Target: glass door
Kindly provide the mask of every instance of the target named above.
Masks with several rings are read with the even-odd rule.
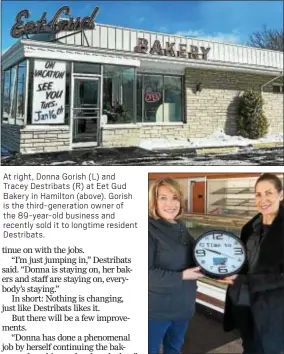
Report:
[[[98,143],[99,123],[100,113],[100,78],[92,78],[74,77],[73,88],[74,86],[73,95],[73,119],[72,142],[74,144],[89,143],[93,145],[94,143]]]

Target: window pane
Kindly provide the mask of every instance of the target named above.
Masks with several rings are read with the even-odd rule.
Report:
[[[165,76],[164,79],[165,96],[164,111],[164,122],[173,122],[182,121],[182,82],[181,77],[175,77]]]
[[[134,101],[134,68],[123,67],[119,66],[105,65],[104,67],[103,84],[103,114],[107,115],[107,120],[109,124],[133,123]]]
[[[19,64],[18,69],[17,90],[17,103],[16,120],[16,124],[23,125],[24,123],[25,103],[25,99],[26,79],[26,69],[27,65],[26,62],[23,62]]]
[[[74,63],[74,73],[78,73],[93,74],[101,74],[101,69],[100,64],[87,63],[75,62]]]
[[[5,70],[4,79],[3,98],[3,122],[4,122],[8,123],[8,119],[10,114],[10,74],[11,74],[10,70],[6,71]]]
[[[10,97],[10,106],[9,123],[11,124],[15,124],[16,109],[17,91],[17,67],[13,67],[11,70],[11,78]]]
[[[163,122],[163,75],[145,75],[144,78],[144,117],[143,122]]]
[[[136,98],[137,104],[137,116],[136,121],[138,122],[142,122],[142,88],[142,75],[137,75],[137,100]]]
[[[124,113],[123,111],[123,119],[124,123],[129,122],[133,122],[134,108],[134,72],[135,74],[134,68],[124,68],[126,69],[122,69],[122,91],[123,98],[122,100]]]

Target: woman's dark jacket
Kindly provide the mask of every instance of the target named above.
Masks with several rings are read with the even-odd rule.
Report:
[[[170,320],[189,319],[193,314],[195,309],[196,287],[197,289],[196,281],[192,280],[182,280],[182,271],[188,268],[195,266],[192,257],[194,240],[183,223],[179,222],[173,224],[161,219],[155,220],[149,216],[149,237],[148,235],[149,249],[148,263],[149,265],[149,296],[148,301],[149,315],[149,319],[154,320]]]
[[[227,292],[224,317],[224,327],[225,331],[229,331],[238,328],[243,335],[248,335],[254,325],[255,326],[261,339],[261,345],[265,354],[267,353],[271,354],[284,352],[284,207],[281,206],[277,216],[274,220],[265,236],[261,241],[258,257],[252,271],[249,271],[248,263],[246,264],[234,285],[228,286],[232,289],[237,286],[238,279],[245,280],[248,284],[251,303],[251,307],[242,307],[234,305],[230,296],[230,289]],[[249,245],[253,235],[260,233],[262,228],[262,219],[261,214],[258,214],[244,226],[241,232],[241,239],[246,246]]]

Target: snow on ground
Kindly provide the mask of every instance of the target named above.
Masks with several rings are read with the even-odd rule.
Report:
[[[242,136],[234,136],[226,135],[221,129],[213,134],[204,138],[177,139],[164,139],[160,138],[154,139],[145,139],[141,140],[140,147],[149,150],[162,149],[185,148],[226,147],[224,146],[248,146],[253,144],[262,143],[283,142],[283,133],[269,134],[263,138],[254,140],[241,137]]]

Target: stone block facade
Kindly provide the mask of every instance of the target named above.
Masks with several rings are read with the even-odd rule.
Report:
[[[240,95],[247,89],[261,90],[261,86],[270,81],[273,77],[265,75],[254,74],[234,72],[228,72],[212,70],[186,69],[185,74],[185,90],[186,112],[188,131],[188,137],[205,137],[221,129],[228,135],[236,135],[236,126],[237,108]],[[264,87],[263,93],[264,103],[264,112],[268,120],[270,127],[269,133],[275,133],[283,130],[283,93],[272,93],[272,83]],[[200,83],[202,88],[201,92],[196,92],[196,86]]]
[[[53,152],[62,151],[66,151],[70,149],[69,138],[70,140],[70,131],[69,126],[48,126],[42,127],[36,126],[36,127],[32,126],[27,126],[21,130],[21,137],[20,141],[21,147],[20,152],[23,153]]]
[[[14,152],[18,152],[26,154],[35,153],[49,152],[66,151],[70,150],[70,143],[69,145],[70,133],[69,126],[35,126],[29,125],[25,127],[21,127],[16,125],[4,124],[2,126],[2,145],[6,147],[9,151]]]
[[[102,129],[102,134],[101,138],[102,142],[102,147],[117,147],[134,146],[138,146],[142,138],[143,139],[150,139],[163,138],[171,140],[176,139],[185,139],[188,134],[187,125],[180,123],[173,123],[171,124],[138,124],[131,127],[124,128],[123,126],[119,126],[107,127]]]

